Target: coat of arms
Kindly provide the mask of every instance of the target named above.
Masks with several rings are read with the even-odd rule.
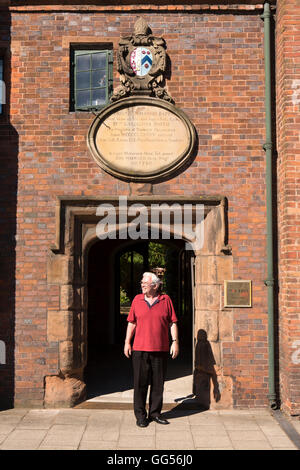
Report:
[[[173,100],[167,92],[165,88],[165,78],[167,63],[166,44],[163,38],[153,36],[151,30],[145,20],[140,17],[135,24],[133,36],[122,38],[119,42],[119,48],[117,54],[117,68],[120,75],[121,84],[115,91],[111,98],[112,102],[131,95],[148,95],[168,101],[173,103]]]

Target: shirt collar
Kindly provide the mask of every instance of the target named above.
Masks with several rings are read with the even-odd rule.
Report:
[[[142,300],[146,302],[149,307],[151,307],[158,303],[162,300],[162,294],[159,294],[157,298],[151,306],[150,304],[146,299],[144,294],[141,295],[143,295]]]

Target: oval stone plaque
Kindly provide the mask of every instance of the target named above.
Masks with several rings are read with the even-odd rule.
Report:
[[[171,104],[158,99],[145,97],[132,97],[123,99],[107,107],[98,114],[91,126],[88,133],[88,145],[93,156],[98,164],[106,171],[115,176],[128,181],[150,181],[170,174],[182,166],[191,155],[195,142],[195,131],[193,126],[186,115]]]

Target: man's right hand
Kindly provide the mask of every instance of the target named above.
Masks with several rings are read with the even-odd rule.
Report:
[[[127,358],[130,358],[131,354],[131,344],[129,343],[125,343],[124,348],[124,353]]]

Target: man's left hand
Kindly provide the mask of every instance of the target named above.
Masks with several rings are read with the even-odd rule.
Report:
[[[179,346],[177,342],[175,341],[171,343],[170,353],[172,357],[172,359],[174,359],[178,356],[179,352]]]

